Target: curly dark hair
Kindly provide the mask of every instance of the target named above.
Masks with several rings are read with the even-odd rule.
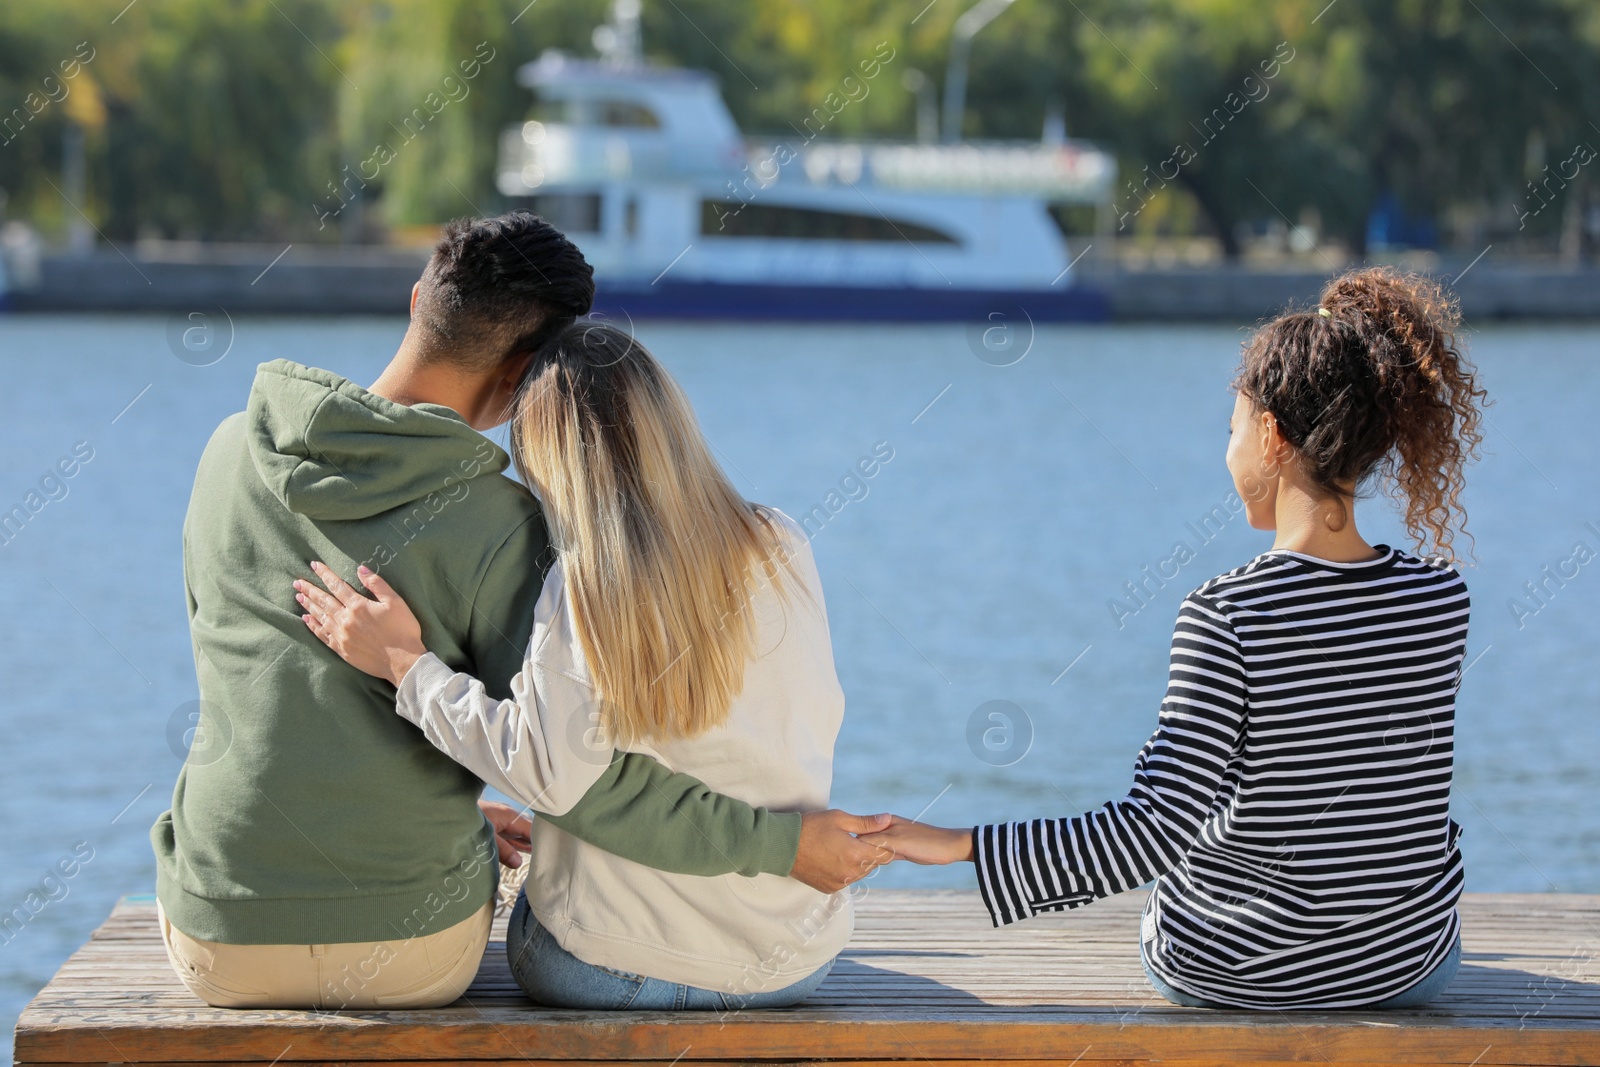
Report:
[[[1460,502],[1464,464],[1476,459],[1482,439],[1480,407],[1487,399],[1458,343],[1459,310],[1452,296],[1438,283],[1415,274],[1379,267],[1347,272],[1325,285],[1318,308],[1285,313],[1259,329],[1247,343],[1234,387],[1258,409],[1270,412],[1315,484],[1339,500],[1353,486],[1362,491],[1377,479],[1402,506],[1406,529],[1420,547],[1451,559],[1455,532],[1466,533],[1466,516]]]
[[[580,250],[561,231],[530,211],[515,211],[484,219],[461,218],[448,223],[423,273],[413,314],[428,353],[442,360],[485,369],[538,349],[544,342],[590,310],[595,294],[593,271]]]

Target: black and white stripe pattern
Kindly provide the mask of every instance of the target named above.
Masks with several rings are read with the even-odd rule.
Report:
[[[1375,1003],[1415,985],[1448,952],[1459,930],[1456,906],[1464,878],[1455,825],[1449,818],[1455,700],[1470,615],[1465,582],[1447,563],[1382,548],[1383,556],[1368,563],[1336,564],[1284,551],[1270,552],[1190,593],[1181,607],[1172,643],[1169,682],[1157,729],[1136,760],[1134,785],[1126,797],[1077,818],[982,826],[974,834],[981,893],[996,926],[1076,906],[1156,880],[1142,927],[1150,965],[1170,985],[1212,1002],[1249,1007],[1335,1008]]]

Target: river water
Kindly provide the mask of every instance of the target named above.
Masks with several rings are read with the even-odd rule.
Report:
[[[1011,817],[1074,814],[1122,793],[1162,696],[1169,629],[1182,594],[1268,545],[1225,507],[1231,487],[1223,465],[1231,372],[1243,333],[1223,327],[989,327],[771,326],[645,323],[638,332],[683,382],[735,483],[751,498],[811,519],[848,709],[837,760],[835,803],[857,811],[892,810],[954,825]],[[0,1023],[8,1038],[16,1012],[123,894],[150,892],[154,874],[146,830],[167,803],[183,749],[184,705],[196,698],[181,588],[179,531],[195,463],[214,424],[242,406],[257,362],[287,356],[370,383],[398,342],[405,324],[397,319],[250,319],[205,323],[131,317],[0,317],[0,355],[4,368],[0,512],[33,498],[44,505],[0,552],[0,586],[10,607],[0,661],[8,686],[0,708],[9,743],[0,748],[0,918],[36,891],[58,898],[0,936]],[[1459,712],[1456,807],[1472,890],[1599,892],[1600,672],[1596,668],[1600,535],[1600,448],[1593,422],[1600,391],[1600,328],[1495,326],[1471,334],[1470,346],[1496,403],[1467,495],[1477,560],[1467,571],[1475,612]],[[971,885],[970,870],[891,868],[886,885]],[[1401,538],[1388,505],[1374,500],[1359,511],[1369,537]],[[45,881],[62,859],[75,874]]]

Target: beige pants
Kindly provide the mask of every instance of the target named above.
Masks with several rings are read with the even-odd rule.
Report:
[[[193,938],[172,926],[158,905],[160,926],[170,962],[188,989],[210,1006],[235,1008],[362,1009],[400,1009],[440,1007],[460,998],[474,978],[488,942],[494,907],[492,901],[465,921],[432,934],[397,941],[311,945],[229,945]]]

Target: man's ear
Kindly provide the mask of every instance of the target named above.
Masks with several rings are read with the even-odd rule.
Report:
[[[503,371],[502,385],[506,388],[513,391],[519,386],[533,359],[533,353],[528,353],[508,361]]]
[[[502,369],[497,386],[497,395],[509,399],[514,399],[534,356],[530,353],[507,361]]]
[[[408,309],[408,313],[414,316],[415,306],[420,288],[420,280],[414,283],[411,292],[410,300]]]

